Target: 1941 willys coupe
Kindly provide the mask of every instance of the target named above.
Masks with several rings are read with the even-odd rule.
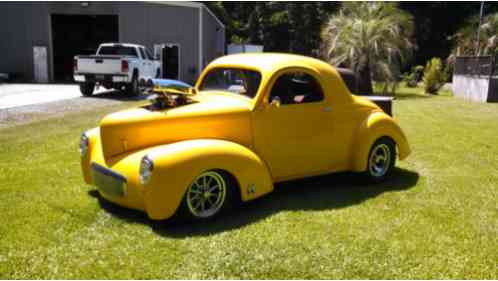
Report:
[[[86,131],[80,141],[81,162],[85,183],[96,185],[102,197],[119,205],[144,211],[151,219],[159,220],[168,218],[176,214],[193,219],[211,218],[228,209],[235,200],[249,201],[272,191],[276,182],[342,171],[362,172],[367,178],[375,182],[382,181],[392,171],[397,155],[401,160],[409,155],[410,149],[405,136],[393,118],[372,102],[351,94],[337,70],[325,62],[297,55],[263,53],[232,55],[216,59],[205,68],[194,87],[175,103],[158,102],[111,114],[103,118],[99,127]]]

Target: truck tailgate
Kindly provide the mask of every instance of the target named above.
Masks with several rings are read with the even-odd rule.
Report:
[[[77,72],[80,73],[105,74],[112,74],[121,73],[121,64],[122,58],[119,56],[79,56],[75,59],[77,59],[77,68],[78,66]]]

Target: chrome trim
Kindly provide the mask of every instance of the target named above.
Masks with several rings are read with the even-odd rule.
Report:
[[[127,178],[122,175],[109,169],[102,166],[94,162],[91,163],[91,168],[107,176],[109,176],[117,179],[125,183],[127,183]]]
[[[83,132],[80,138],[79,148],[80,156],[83,157],[87,155],[88,153],[89,148],[90,144],[90,141],[86,133],[87,132]],[[84,148],[82,145],[84,141]]]
[[[92,162],[91,167],[91,174],[93,182],[99,191],[100,192],[112,197],[122,197],[126,196],[127,192],[127,181],[125,177],[111,170]]]
[[[141,160],[140,162],[139,171],[139,179],[141,184],[144,185],[148,184],[152,175],[152,171],[154,170],[154,163],[150,156],[149,155],[145,155]],[[146,163],[148,167],[148,170],[146,171],[142,168],[144,168],[144,163]],[[150,173],[149,174],[147,178],[144,177],[144,172]]]

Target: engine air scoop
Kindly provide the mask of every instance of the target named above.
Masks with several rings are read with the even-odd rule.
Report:
[[[187,104],[194,102],[190,97],[196,94],[196,91],[194,87],[184,82],[176,80],[166,79],[153,79],[148,82],[146,86],[147,92],[152,94],[148,98],[148,100],[151,100],[151,105],[144,107],[149,110],[161,110],[167,108],[174,107]]]

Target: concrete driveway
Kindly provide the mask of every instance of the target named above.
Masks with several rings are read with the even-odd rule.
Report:
[[[143,100],[147,97],[143,95],[133,97],[129,97],[119,91],[113,90],[106,90],[102,88],[91,97],[83,97],[79,91],[78,85],[44,84],[0,84],[0,128],[10,127],[42,120],[56,116],[63,116],[70,113],[92,110],[98,107],[102,107]]]
[[[54,84],[0,84],[0,109],[11,108],[21,106],[37,104],[81,97],[78,85],[70,84],[66,85]]]

